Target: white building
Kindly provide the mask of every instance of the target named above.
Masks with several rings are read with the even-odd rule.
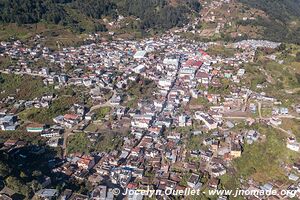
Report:
[[[218,122],[212,117],[208,114],[198,111],[195,114],[195,119],[201,120],[208,128],[209,130],[214,129],[218,127]]]
[[[179,77],[190,76],[191,78],[195,78],[194,77],[196,70],[193,68],[188,67],[184,67],[180,69],[179,73]]]
[[[138,73],[142,73],[145,69],[145,66],[143,65],[139,65],[133,69],[134,72],[140,74]]]
[[[282,124],[282,120],[279,118],[273,117],[270,119],[270,123],[273,125],[278,126]]]
[[[164,64],[169,65],[173,65],[178,66],[179,60],[178,58],[172,57],[166,57],[163,61]]]
[[[147,52],[145,51],[137,51],[134,55],[133,57],[136,59],[143,59],[145,56]]]
[[[293,151],[299,152],[300,148],[300,144],[297,142],[295,138],[288,138],[287,144],[287,148]]]
[[[171,87],[172,83],[172,80],[170,79],[164,78],[166,79],[160,79],[158,83],[160,86],[165,87]]]

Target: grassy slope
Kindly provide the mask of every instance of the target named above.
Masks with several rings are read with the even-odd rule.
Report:
[[[36,97],[42,96],[43,94],[54,91],[53,90],[53,89],[49,87],[45,87],[41,78],[28,76],[22,76],[14,75],[0,74],[0,87],[1,89],[0,98],[6,97],[11,95],[12,96],[16,97],[18,99],[30,100]]]
[[[94,111],[96,115],[96,118],[97,120],[102,119],[108,114],[109,114],[110,110],[111,112],[111,107],[110,107],[106,106],[108,107],[103,107],[98,109]]]
[[[300,11],[300,0],[287,0],[283,1],[279,0],[268,1],[262,0],[254,0],[250,1],[246,0],[240,0],[238,1],[252,8],[258,9],[263,11],[267,14],[268,18],[263,18],[260,20],[258,20],[258,26],[260,24],[264,30],[263,38],[274,40],[294,42],[299,42],[299,32],[300,25],[299,21]],[[296,40],[295,37],[298,37]]]
[[[27,41],[31,38],[38,34],[46,38],[44,38],[41,43],[51,48],[56,49],[57,47],[57,40],[62,46],[66,46],[75,45],[83,41],[87,36],[86,34],[79,34],[71,31],[69,27],[65,27],[61,25],[56,25],[43,22],[39,22],[41,23],[33,24],[20,25],[12,24],[0,24],[0,41],[4,41],[13,38],[18,39],[22,41]]]
[[[71,136],[68,140],[68,153],[83,152],[87,152],[85,153],[96,151],[98,152],[116,150],[121,142],[122,141],[121,136],[119,133],[107,132],[103,133],[100,133],[95,143],[92,143],[89,139],[87,134],[83,133],[78,133],[74,135]]]
[[[26,120],[42,123],[46,123],[50,124],[53,123],[52,120],[56,116],[65,114],[76,101],[76,97],[71,97],[63,96],[58,99],[53,101],[49,108],[41,108],[43,109],[31,108],[26,110],[20,113],[20,118],[25,121],[28,121]]]
[[[274,53],[277,57],[276,61],[273,61],[267,58],[265,53],[260,52],[257,60],[255,63],[245,64],[246,73],[243,79],[241,84],[249,86],[255,91],[261,92],[264,91],[269,95],[274,97],[282,101],[285,106],[289,106],[296,103],[300,101],[299,90],[300,84],[297,78],[298,74],[300,74],[300,62],[295,61],[295,52],[300,51],[299,46],[294,45],[293,50],[288,54],[284,52],[277,51]],[[268,86],[262,90],[256,88],[257,84],[261,84],[263,83]],[[283,65],[278,63],[279,59],[284,61]]]
[[[266,135],[266,141],[259,141],[251,145],[245,145],[244,150],[241,157],[234,160],[233,163],[235,169],[235,173],[231,174],[227,174],[221,177],[221,184],[223,188],[230,189],[235,189],[240,187],[241,185],[239,181],[241,179],[247,180],[252,179],[260,184],[264,184],[270,181],[279,180],[284,182],[288,182],[287,175],[281,165],[283,164],[290,164],[298,160],[300,154],[291,151],[286,148],[285,143],[287,136],[283,133],[271,127],[261,125],[254,128],[262,134],[260,135]]]

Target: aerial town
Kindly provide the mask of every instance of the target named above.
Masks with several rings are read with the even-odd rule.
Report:
[[[2,55],[16,60],[16,65],[0,71],[0,73],[42,77],[44,86],[53,85],[56,90],[67,87],[84,87],[87,91],[88,98],[92,103],[90,107],[86,104],[74,104],[62,114],[54,117],[49,124],[23,121],[19,114],[34,108],[47,108],[60,97],[53,93],[44,94],[42,97],[29,100],[16,99],[12,96],[0,100],[2,105],[7,105],[1,109],[1,130],[6,131],[25,130],[27,134],[36,133],[47,140],[47,145],[54,148],[61,147],[61,155],[48,161],[52,178],[45,176],[41,179],[41,189],[35,192],[35,197],[49,199],[58,197],[62,199],[83,199],[88,198],[87,194],[81,194],[68,188],[62,191],[53,188],[52,182],[56,183],[64,179],[75,180],[79,182],[88,182],[95,191],[101,191],[101,199],[112,199],[117,198],[113,191],[114,187],[131,190],[151,188],[160,190],[193,188],[204,191],[208,188],[218,188],[220,181],[219,177],[232,171],[231,163],[235,159],[243,156],[243,146],[266,140],[266,136],[252,125],[259,123],[279,129],[283,118],[299,118],[300,107],[295,107],[295,111],[285,107],[274,97],[252,91],[247,85],[238,86],[247,72],[242,66],[253,60],[256,48],[267,48],[274,49],[281,44],[272,42],[249,40],[231,44],[233,48],[240,50],[231,57],[214,57],[205,52],[214,43],[190,43],[169,32],[160,38],[151,38],[140,41],[121,41],[93,43],[76,47],[64,48],[57,52],[52,52],[46,47],[40,46],[37,39],[37,45],[31,48],[19,41],[1,42]],[[117,148],[106,152],[94,151],[68,152],[69,139],[75,134],[82,134],[92,143],[100,137],[102,129],[88,129],[97,126],[105,126],[105,134],[117,133],[125,135]],[[298,191],[300,186],[297,182],[299,178],[300,163],[295,163],[288,171],[286,176],[294,183],[287,185],[274,182],[258,183],[246,179],[242,186],[254,190],[260,188],[277,187],[281,189],[287,188]],[[26,157],[31,155],[24,155],[18,149],[28,146],[32,149],[27,154],[43,154],[46,150],[22,140],[9,139],[3,143],[2,150],[17,157]],[[60,70],[54,71],[46,67],[38,69],[28,66],[29,61],[43,59],[58,66]],[[286,148],[296,152],[300,152],[300,145],[291,132],[286,139]],[[141,97],[137,100],[128,88],[137,86],[148,87],[150,91],[142,90]],[[234,83],[227,93],[212,90],[222,87],[224,78],[230,83]],[[272,112],[267,116],[262,116],[262,105],[272,105]],[[1,192],[9,198],[13,190],[8,188]],[[126,199],[143,199],[143,195],[134,194]],[[95,116],[102,109],[107,110],[100,120]],[[64,69],[67,65],[73,67],[71,73]],[[190,141],[199,136],[202,140]],[[91,35],[91,42],[98,35]],[[226,199],[226,196],[219,196],[218,199]],[[196,104],[199,99],[204,104]],[[231,67],[226,70],[223,66]]]
[[[9,176],[0,191],[0,199],[19,199],[18,196],[24,196],[28,199],[57,199],[62,200],[99,199],[103,200],[124,199],[132,200],[155,199],[212,199],[223,200],[232,199],[228,193],[210,193],[218,189],[238,189],[250,191],[262,191],[277,190],[277,194],[243,196],[237,199],[300,199],[300,139],[299,135],[300,106],[299,93],[291,90],[270,92],[270,86],[274,81],[273,74],[263,68],[259,69],[255,64],[259,59],[267,59],[265,66],[270,62],[277,66],[284,66],[286,61],[281,56],[282,43],[265,40],[248,39],[237,42],[202,42],[188,39],[180,35],[188,31],[190,24],[174,31],[167,31],[158,37],[150,37],[138,40],[102,40],[99,34],[90,34],[82,45],[62,48],[58,42],[56,51],[42,44],[44,37],[38,34],[28,43],[18,40],[0,41],[0,58],[10,60],[13,64],[0,69],[0,83],[8,77],[12,78],[11,86],[25,80],[16,90],[10,92],[0,87],[0,146],[3,158],[10,158],[17,169],[30,168],[34,171],[22,171],[19,176],[30,181],[30,191],[18,192],[23,185]],[[0,171],[11,171],[6,167],[0,166]],[[219,23],[215,31],[219,32],[223,26]],[[267,78],[263,81],[254,81],[262,76]],[[196,196],[186,194],[192,191],[198,192]],[[205,20],[210,21],[215,19],[208,15]],[[209,6],[217,6],[224,1]],[[4,181],[0,175],[0,183]],[[222,48],[222,52],[215,49]]]

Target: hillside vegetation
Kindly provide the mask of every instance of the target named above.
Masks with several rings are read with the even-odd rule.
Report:
[[[128,16],[133,16],[140,19],[139,28],[143,30],[150,28],[155,28],[162,29],[171,28],[175,26],[182,26],[188,19],[187,14],[191,11],[199,11],[201,7],[199,2],[196,0],[188,0],[176,5],[172,5],[166,0],[86,0],[0,0],[0,23],[5,23],[30,24],[41,22],[45,22],[53,24],[58,24],[69,27],[77,32],[83,32],[91,29],[80,23],[81,18],[88,18],[90,19],[85,21],[93,21],[93,31],[106,31],[105,25],[101,19],[106,16],[109,19],[116,20],[119,15]],[[79,15],[83,14],[83,16],[78,17],[75,13]]]
[[[252,1],[246,0],[241,0],[239,1],[250,6],[254,8],[262,10],[266,12],[271,18],[279,20],[283,22],[286,22],[294,17],[300,17],[300,0],[250,0]]]
[[[260,27],[263,27],[264,31],[263,38],[272,40],[277,41],[282,41],[295,43],[300,44],[300,38],[299,36],[300,32],[300,23],[299,19],[300,15],[300,0],[250,0],[252,1],[244,0],[238,0],[242,3],[252,8],[258,9],[263,11],[269,16],[267,18],[258,17],[254,20],[239,21],[243,25],[248,25]]]
[[[18,39],[27,38],[32,34],[27,33],[45,33],[46,36],[51,35],[64,35],[65,37],[59,38],[55,37],[52,41],[61,41],[65,44],[75,44],[83,38],[76,38],[78,33],[105,32],[109,31],[127,37],[136,38],[170,29],[174,27],[181,27],[199,16],[201,11],[201,18],[204,19],[208,16],[215,16],[217,20],[210,23],[207,19],[194,26],[201,29],[200,39],[207,37],[208,41],[221,39],[227,41],[233,41],[250,38],[257,38],[283,42],[300,44],[300,0],[233,0],[229,3],[221,6],[202,7],[199,0],[90,0],[0,0],[0,38],[8,38],[15,35]],[[225,26],[215,35],[216,28],[219,22]],[[74,41],[68,41],[68,38],[75,38]]]

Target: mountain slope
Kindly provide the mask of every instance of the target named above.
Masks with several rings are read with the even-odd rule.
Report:
[[[140,29],[148,29],[150,28],[165,29],[171,28],[175,26],[181,26],[186,23],[188,18],[187,15],[192,10],[199,12],[200,4],[197,0],[186,0],[176,5],[172,5],[168,0],[0,0],[0,22],[5,23],[29,24],[41,22],[44,22],[68,26],[77,31],[82,32],[86,30],[86,27],[79,23],[80,19],[77,21],[70,10],[80,13],[89,18],[94,24],[94,31],[107,30],[102,26],[101,19],[104,17],[108,17],[113,20],[117,19],[119,14],[126,16],[133,16],[140,19]]]
[[[252,1],[246,0],[239,0],[240,2],[245,4],[253,8],[259,9],[262,10],[268,14],[271,18],[282,21],[283,22],[287,22],[293,18],[294,17],[300,17],[300,0],[250,0]]]
[[[254,20],[247,20],[241,23],[244,25],[258,26],[263,27],[264,31],[263,38],[278,41],[290,42],[300,44],[300,0],[250,0],[252,1],[244,0],[240,0],[238,1],[252,8],[258,9],[264,11],[268,17],[262,18],[264,17],[259,17]]]

